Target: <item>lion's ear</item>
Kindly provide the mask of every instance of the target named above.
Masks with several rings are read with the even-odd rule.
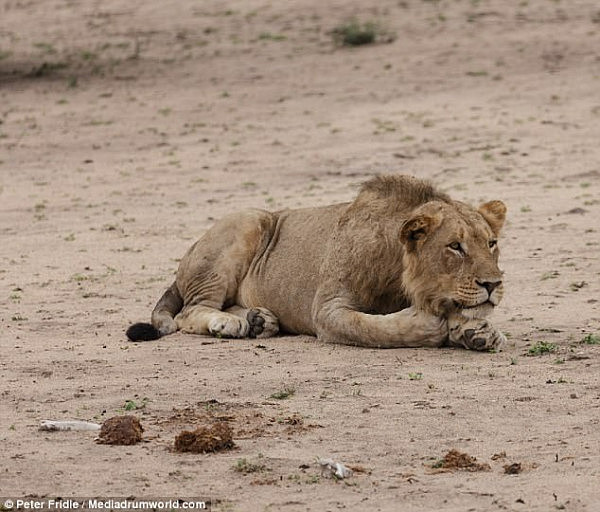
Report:
[[[502,201],[494,200],[480,205],[478,211],[484,218],[487,221],[495,235],[498,236],[504,224],[507,210],[506,206]]]
[[[415,249],[419,241],[424,239],[441,224],[441,218],[437,215],[419,214],[405,221],[401,229],[400,236],[401,241],[410,252]]]

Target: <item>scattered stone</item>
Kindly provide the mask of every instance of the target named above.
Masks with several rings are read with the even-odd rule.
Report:
[[[353,473],[367,474],[371,475],[372,471],[360,465],[349,465],[348,468],[352,470]]]
[[[522,472],[522,467],[520,463],[511,463],[513,464],[508,464],[503,466],[505,474],[509,474],[513,475],[518,474]]]
[[[282,421],[286,424],[294,426],[300,426],[304,425],[304,420],[302,416],[297,413],[294,413],[286,418]]]
[[[578,282],[574,282],[570,284],[570,290],[573,291],[577,291],[587,286],[589,284],[585,281],[580,281]]]
[[[567,357],[568,360],[576,361],[581,360],[585,360],[590,359],[590,356],[580,353],[576,353],[572,354],[569,354]]]

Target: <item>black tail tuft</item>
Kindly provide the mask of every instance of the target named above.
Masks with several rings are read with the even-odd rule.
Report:
[[[130,341],[136,342],[141,341],[148,341],[155,340],[161,337],[160,331],[152,325],[148,323],[136,323],[127,328],[126,334]]]

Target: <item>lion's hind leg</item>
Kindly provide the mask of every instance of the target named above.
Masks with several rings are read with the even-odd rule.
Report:
[[[236,309],[225,309],[230,305],[235,303],[241,285],[254,261],[262,254],[270,242],[277,219],[273,214],[259,210],[252,210],[227,216],[214,226],[195,244],[190,248],[180,263],[177,275],[177,284],[184,301],[184,307],[174,320],[181,332],[232,338],[241,338],[256,335],[263,332],[268,315],[264,315],[262,329],[260,325],[262,314],[249,314],[247,310],[241,312]]]
[[[247,336],[251,338],[266,338],[275,336],[279,331],[279,323],[277,318],[272,312],[265,308],[260,307],[250,308],[245,308],[236,305],[225,310],[225,312],[230,313],[246,320],[249,325],[249,330]]]
[[[264,308],[243,308],[239,306],[233,306],[223,311],[203,305],[187,306],[175,319],[178,327],[182,332],[194,334],[209,335],[228,338],[264,338],[273,336],[278,333],[279,329],[278,321],[274,314]]]

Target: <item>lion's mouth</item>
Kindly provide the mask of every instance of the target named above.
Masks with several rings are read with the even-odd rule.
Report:
[[[495,304],[488,299],[484,302],[477,304],[468,306],[460,303],[458,301],[454,301],[454,306],[458,309],[466,310],[479,308],[487,306],[488,307],[495,307]]]

